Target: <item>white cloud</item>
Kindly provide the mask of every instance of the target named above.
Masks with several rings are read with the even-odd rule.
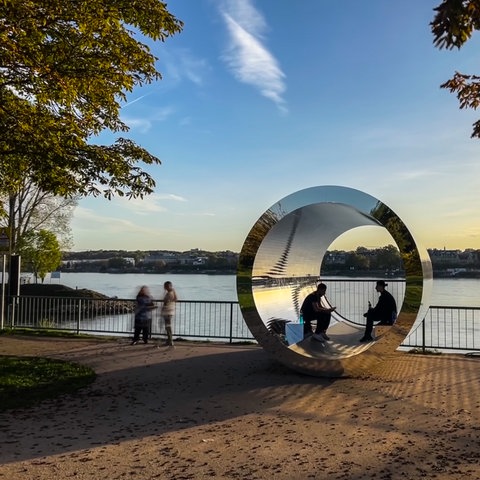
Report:
[[[193,212],[189,212],[187,213],[180,213],[176,214],[179,216],[183,216],[188,217],[186,216],[193,217],[216,217],[216,215],[215,213],[205,212],[201,212],[197,213]]]
[[[141,133],[144,134],[149,132],[155,122],[161,122],[165,121],[169,118],[175,113],[175,109],[171,106],[167,106],[156,109],[148,115],[141,118],[130,117],[128,116],[122,115],[122,121],[126,124],[133,130],[137,130]]]
[[[79,206],[75,208],[74,217],[75,222],[79,227],[91,232],[98,229],[101,231],[115,232],[135,229],[138,227],[133,222],[124,218],[119,218],[102,215],[91,209]]]
[[[189,80],[197,85],[201,85],[203,82],[204,73],[207,67],[206,60],[194,58],[190,53],[186,51],[182,51],[179,58],[180,64],[183,71],[184,76]]]
[[[395,175],[399,181],[409,181],[419,179],[421,180],[426,178],[429,179],[439,174],[429,169],[411,169],[406,171],[397,171]]]
[[[150,120],[143,118],[124,118],[123,120],[128,126],[130,128],[134,130],[138,130],[139,132],[143,134],[148,133],[152,126],[152,122]]]
[[[168,210],[161,202],[165,201],[186,202],[186,199],[180,196],[173,194],[152,194],[144,197],[143,199],[137,198],[128,199],[124,197],[116,197],[111,201],[115,206],[141,216],[150,215],[153,213],[164,212]]]
[[[155,121],[164,121],[171,117],[175,112],[175,108],[170,106],[166,106],[168,107],[164,107],[155,109],[150,118]]]
[[[229,0],[223,2],[222,16],[225,22],[230,38],[230,44],[223,58],[236,78],[241,82],[254,86],[262,95],[276,103],[282,111],[286,111],[285,101],[282,96],[286,89],[284,81],[285,76],[275,58],[263,44],[262,39],[266,24],[261,14],[257,11],[249,0]]]
[[[155,194],[153,195],[156,199],[161,200],[170,200],[182,202],[186,202],[188,200],[183,197],[178,195],[172,194]]]
[[[166,82],[172,82],[175,84],[179,83],[184,80],[188,80],[198,86],[202,85],[209,68],[208,62],[204,59],[195,57],[190,50],[184,48],[178,49],[179,48],[168,51],[162,51],[162,63],[165,64],[159,68],[165,71],[163,78],[162,86]]]

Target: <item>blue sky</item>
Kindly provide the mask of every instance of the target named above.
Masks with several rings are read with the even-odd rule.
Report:
[[[127,135],[162,160],[162,165],[146,169],[156,178],[156,193],[142,200],[87,198],[80,201],[72,222],[74,250],[123,249],[130,250],[240,250],[251,227],[269,207],[289,194],[312,186],[337,185],[363,190],[391,207],[413,233],[418,242],[427,248],[480,248],[480,140],[470,139],[472,124],[480,116],[480,112],[460,111],[455,96],[439,87],[457,71],[480,74],[478,40],[475,36],[462,50],[447,51],[434,49],[429,24],[440,0],[368,0],[300,0],[170,0],[167,8],[185,23],[183,32],[163,43],[150,44],[164,79],[131,92],[120,116],[131,127]],[[394,242],[356,237],[348,241],[366,246]],[[111,143],[116,137],[106,133],[95,141]]]

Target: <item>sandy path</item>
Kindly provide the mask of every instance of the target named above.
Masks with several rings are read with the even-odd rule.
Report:
[[[0,354],[32,354],[72,360],[92,366],[100,375],[92,385],[74,395],[44,402],[37,407],[0,414],[0,479],[16,480],[77,479],[262,479],[449,479],[480,478],[480,359],[451,356],[394,355],[365,378],[331,380],[300,375],[274,363],[258,346],[234,346],[211,344],[178,344],[175,350],[118,342],[0,337]]]

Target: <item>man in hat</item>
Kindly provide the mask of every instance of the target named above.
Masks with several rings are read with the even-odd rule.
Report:
[[[372,308],[369,302],[369,309],[364,315],[366,318],[366,326],[364,334],[360,341],[363,342],[373,341],[372,333],[374,321],[378,321],[380,325],[392,325],[396,319],[397,309],[396,303],[394,297],[385,288],[388,284],[382,280],[376,282],[375,289],[380,295],[376,306]]]

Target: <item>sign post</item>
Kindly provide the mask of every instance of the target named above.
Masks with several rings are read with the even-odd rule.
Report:
[[[5,303],[6,267],[6,256],[7,255],[3,254],[2,259],[2,280],[1,299],[0,306],[1,310],[0,317],[0,327],[3,331],[4,325]],[[0,228],[0,250],[8,251],[10,245],[10,241],[7,228]]]
[[[5,253],[2,257],[2,283],[1,298],[1,302],[0,309],[1,307],[0,320],[0,329],[3,330],[4,328],[4,324],[5,302],[5,286],[6,264],[6,257]]]

